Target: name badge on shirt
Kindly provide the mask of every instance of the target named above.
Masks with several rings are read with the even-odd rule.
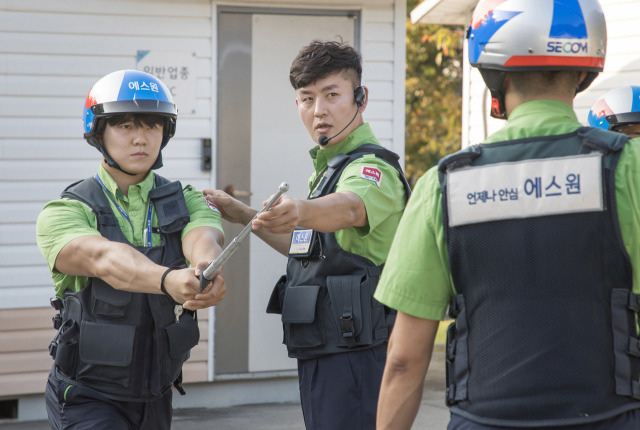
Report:
[[[290,244],[289,255],[295,257],[305,256],[309,256],[311,252],[312,248],[313,240],[313,229],[295,229],[292,234]]]
[[[449,225],[455,226],[499,220],[604,210],[602,172],[602,153],[591,154],[535,160],[499,163],[486,166],[470,166],[448,173],[447,178],[447,194]]]

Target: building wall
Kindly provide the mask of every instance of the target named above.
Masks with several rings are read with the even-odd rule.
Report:
[[[47,371],[53,363],[46,350],[54,333],[51,322],[54,311],[47,304],[53,293],[49,271],[36,246],[35,223],[38,214],[46,202],[56,198],[66,185],[94,174],[100,161],[98,152],[82,139],[82,111],[86,94],[98,78],[113,70],[136,67],[136,50],[193,51],[197,56],[197,109],[194,115],[181,115],[176,136],[163,152],[169,165],[159,171],[161,175],[200,187],[210,185],[209,174],[200,171],[200,139],[211,135],[211,5],[207,0],[184,3],[144,1],[95,1],[88,8],[86,2],[73,0],[56,2],[7,0],[0,8],[0,130],[0,234],[0,397],[44,392]],[[207,380],[208,311],[200,312],[201,341],[184,370],[186,381]]]
[[[81,116],[85,97],[94,82],[109,71],[136,67],[136,50],[193,52],[197,60],[197,96],[195,113],[180,112],[176,135],[163,152],[166,167],[159,170],[160,175],[200,188],[214,186],[215,175],[200,170],[201,139],[216,136],[216,10],[220,6],[345,9],[344,1],[282,0],[276,3],[268,0],[241,1],[191,0],[176,2],[165,0],[95,0],[89,3],[81,0],[2,0],[0,6],[0,165],[0,400],[42,394],[51,362],[47,349],[54,332],[50,323],[54,312],[48,301],[53,294],[49,270],[36,245],[35,222],[44,204],[58,196],[66,185],[96,173],[100,155],[83,140]],[[364,60],[364,80],[373,94],[365,116],[384,145],[404,156],[404,113],[405,3],[391,0],[355,0],[347,8],[361,10],[361,49]],[[199,311],[201,338],[184,370],[186,382],[211,381],[213,310]],[[31,413],[23,412],[25,416],[41,417],[42,412]],[[182,400],[181,407],[190,405]]]

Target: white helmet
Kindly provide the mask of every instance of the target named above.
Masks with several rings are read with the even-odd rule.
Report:
[[[640,123],[640,86],[634,86],[628,85],[612,89],[595,102],[589,113],[588,118],[589,125],[607,130],[615,130],[623,126],[631,124]]]
[[[577,89],[581,91],[588,87],[598,74],[603,70],[606,48],[606,25],[602,10],[597,0],[481,0],[475,8],[468,34],[468,48],[470,64],[478,68],[492,94],[492,117],[505,118],[503,82],[507,72],[520,71],[551,70],[556,71],[567,70],[588,71],[587,77]]]
[[[136,114],[151,114],[160,116],[164,119],[161,149],[165,147],[170,138],[174,136],[176,128],[177,109],[169,89],[163,82],[154,76],[145,72],[137,70],[119,70],[104,76],[93,85],[86,99],[83,111],[84,136],[88,143],[96,148],[102,153],[109,165],[122,170],[112,158],[97,138],[104,130],[107,118],[114,115],[131,113]],[[156,169],[162,167],[161,152],[151,169]]]

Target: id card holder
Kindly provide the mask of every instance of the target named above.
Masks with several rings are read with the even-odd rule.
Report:
[[[314,229],[296,228],[292,233],[288,256],[293,258],[304,259],[310,258],[314,253],[316,247],[317,233]]]

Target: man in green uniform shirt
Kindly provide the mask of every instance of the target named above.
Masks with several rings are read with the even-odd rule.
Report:
[[[448,311],[456,320],[448,331],[446,401],[451,410],[450,430],[523,428],[623,430],[640,427],[640,394],[636,320],[640,287],[640,182],[640,140],[580,125],[572,108],[576,92],[585,89],[603,67],[606,36],[604,19],[597,1],[558,2],[543,0],[493,2],[485,0],[477,5],[469,31],[470,63],[479,69],[493,96],[492,116],[508,119],[507,125],[480,144],[447,157],[418,181],[397,232],[375,298],[398,311],[380,395],[378,414],[378,429],[410,429],[417,413],[439,323]],[[577,56],[554,47],[571,46],[577,40],[586,49]],[[584,202],[594,196],[592,205]]]
[[[409,193],[396,155],[382,148],[362,116],[367,104],[368,89],[360,84],[362,72],[360,54],[348,44],[315,41],[302,49],[291,65],[290,80],[296,92],[296,102],[302,121],[313,141],[319,144],[309,151],[316,171],[309,178],[309,199],[297,199],[285,195],[268,211],[261,213],[253,223],[253,232],[279,252],[289,257],[287,272],[276,285],[267,312],[281,314],[289,356],[297,359],[302,407],[306,429],[375,429],[376,403],[386,356],[386,344],[395,314],[371,298]],[[228,220],[246,225],[258,212],[220,191],[203,190]]]
[[[102,153],[102,161],[95,176],[71,185],[63,192],[62,198],[46,204],[37,221],[37,243],[51,270],[57,298],[51,302],[60,312],[54,320],[58,332],[48,349],[55,360],[45,392],[46,405],[52,429],[169,429],[171,425],[172,384],[183,394],[181,368],[200,338],[195,311],[220,303],[226,290],[223,278],[217,277],[200,293],[199,274],[220,252],[224,240],[219,212],[190,186],[183,189],[179,182],[171,182],[154,173],[153,169],[162,167],[161,151],[175,132],[177,111],[168,88],[154,76],[135,70],[122,70],[106,75],[94,85],[87,98],[84,111],[85,139]]]

